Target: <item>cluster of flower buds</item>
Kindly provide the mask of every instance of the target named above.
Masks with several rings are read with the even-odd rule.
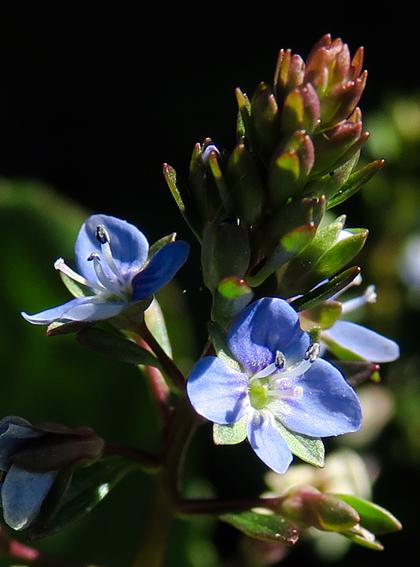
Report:
[[[361,112],[357,105],[365,87],[367,72],[362,72],[363,49],[359,48],[351,59],[348,45],[326,34],[313,48],[306,61],[289,50],[280,51],[273,84],[261,83],[251,99],[238,88],[236,92],[238,107],[237,144],[231,153],[220,151],[210,139],[196,145],[192,155],[187,183],[180,180],[173,168],[165,164],[164,173],[169,186],[185,218],[204,246],[202,259],[205,283],[213,294],[215,318],[223,322],[222,311],[239,312],[245,300],[249,301],[255,288],[277,271],[278,286],[270,289],[285,296],[308,290],[314,285],[340,271],[362,247],[368,232],[362,229],[344,229],[342,219],[316,238],[317,228],[325,212],[354,194],[383,164],[382,160],[373,162],[355,172],[361,147],[369,135],[363,129]]]

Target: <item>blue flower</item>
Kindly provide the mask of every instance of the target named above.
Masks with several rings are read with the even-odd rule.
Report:
[[[400,354],[399,347],[397,343],[364,326],[345,320],[338,320],[332,326],[321,333],[320,338],[322,343],[334,353],[338,349],[346,351],[360,359],[371,362],[380,363],[390,362],[398,359]],[[340,314],[345,315],[359,308],[368,303],[372,303],[376,302],[377,296],[375,286],[369,285],[362,295],[341,303],[342,310]],[[352,285],[358,285],[361,281],[361,277],[360,279]]]
[[[142,232],[127,222],[111,216],[97,214],[89,217],[81,227],[75,244],[76,272],[67,266],[62,258],[56,261],[55,268],[61,272],[68,281],[76,282],[79,292],[82,286],[87,289],[88,296],[85,292],[78,293],[76,298],[60,306],[32,315],[21,313],[25,319],[34,324],[48,325],[54,322],[68,323],[104,320],[115,316],[134,303],[149,298],[171,280],[187,259],[189,247],[185,241],[172,241],[163,246],[149,259],[149,244]]]
[[[292,454],[277,423],[294,433],[314,438],[338,435],[358,430],[361,423],[361,410],[358,397],[339,371],[329,363],[318,358],[319,345],[311,342],[310,335],[300,329],[298,313],[285,301],[277,298],[263,298],[249,305],[234,321],[227,334],[227,344],[234,359],[239,363],[238,368],[229,365],[224,359],[213,356],[204,357],[194,367],[188,380],[187,387],[188,396],[198,414],[217,424],[232,424],[244,419],[247,424],[247,437],[253,449],[263,462],[276,472],[282,473],[286,471],[292,459]]]
[[[56,478],[57,471],[38,472],[26,470],[13,462],[14,455],[27,447],[31,440],[45,436],[44,432],[33,429],[30,423],[20,417],[10,416],[0,420],[0,470],[4,474],[0,486],[4,521],[15,530],[20,530],[28,527],[38,516],[42,505]]]

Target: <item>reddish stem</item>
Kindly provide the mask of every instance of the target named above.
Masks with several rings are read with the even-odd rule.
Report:
[[[170,402],[170,391],[161,373],[157,368],[150,366],[145,366],[144,372],[148,381],[150,389],[163,423],[167,422],[172,412]],[[137,335],[136,337],[136,341],[141,347],[150,352],[153,352],[148,343],[142,338]]]

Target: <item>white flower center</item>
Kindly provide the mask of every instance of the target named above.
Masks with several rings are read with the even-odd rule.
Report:
[[[302,386],[296,384],[293,378],[301,376],[307,372],[315,360],[319,357],[320,351],[320,345],[314,342],[307,350],[303,359],[288,366],[286,358],[282,352],[277,351],[275,357],[275,361],[264,368],[255,374],[250,378],[248,390],[251,406],[258,410],[266,408],[276,415],[288,413],[290,410],[284,403],[284,398],[300,398],[303,394],[303,390]]]

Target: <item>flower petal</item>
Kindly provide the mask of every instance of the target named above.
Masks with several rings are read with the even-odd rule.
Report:
[[[249,400],[247,391],[248,383],[247,376],[234,370],[228,366],[217,357],[209,356],[201,359],[193,368],[187,383],[187,391],[190,401],[197,413],[209,420],[219,424],[228,424],[238,421],[246,412],[249,407]]]
[[[87,260],[93,251],[101,256],[101,246],[96,237],[96,230],[99,225],[103,225],[109,234],[110,238],[110,245],[114,261],[117,266],[123,274],[134,273],[141,269],[146,261],[149,247],[147,239],[139,229],[133,225],[123,220],[114,217],[101,214],[96,214],[89,217],[82,226],[77,237],[75,245],[75,253],[77,269],[86,279],[96,283],[98,281],[94,268],[93,263]]]
[[[302,359],[310,343],[309,335],[301,330],[297,312],[284,300],[277,298],[262,298],[248,306],[234,321],[228,332],[227,341],[230,351],[245,370],[255,373],[274,362],[275,356],[277,350],[284,354],[288,362],[292,363]]]
[[[1,489],[4,521],[12,528],[16,530],[20,530],[27,527],[32,523],[39,513],[43,502],[49,491],[57,475],[57,471],[52,471],[44,473],[28,472],[13,464],[7,473]]]
[[[359,430],[361,423],[361,409],[359,399],[354,391],[341,374],[333,365],[318,358],[304,375],[291,380],[291,390],[299,386],[301,395],[296,395],[284,396],[280,401],[283,410],[280,415],[273,409],[280,421],[291,431],[312,437],[334,436]]]
[[[33,324],[44,325],[48,325],[55,321],[69,322],[74,321],[94,321],[107,319],[117,315],[128,305],[124,302],[117,302],[109,303],[94,296],[90,297],[76,298],[62,305],[31,315],[24,312],[21,313],[25,320]]]
[[[133,298],[135,301],[149,297],[169,282],[186,261],[189,251],[189,245],[183,241],[175,241],[164,246],[154,255],[145,269],[135,276],[132,282],[133,290]]]
[[[278,473],[284,473],[288,468],[292,460],[292,454],[280,432],[277,428],[275,423],[274,416],[266,411],[254,411],[252,418],[248,421],[248,440],[251,446],[260,459],[269,467],[274,471]]]
[[[337,321],[331,328],[323,332],[327,339],[329,338],[335,342],[340,346],[358,355],[368,361],[381,363],[393,361],[399,358],[399,347],[397,343],[363,326],[347,321]]]
[[[22,418],[15,416],[9,416],[0,420],[0,471],[7,471],[10,466],[10,456],[22,448],[26,443],[28,439],[42,436],[44,433],[34,430],[29,422]]]

